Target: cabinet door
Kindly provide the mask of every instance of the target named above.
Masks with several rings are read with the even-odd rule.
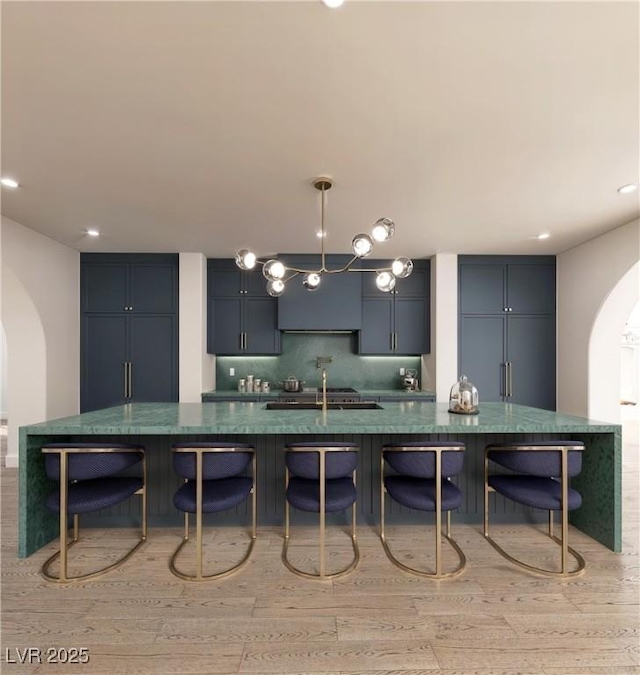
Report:
[[[215,298],[209,298],[208,333],[208,349],[209,353],[225,355],[238,355],[243,353],[241,348],[242,316],[242,301],[240,297],[234,299],[228,298]]]
[[[509,264],[507,270],[507,305],[510,309],[510,313],[529,314],[555,314],[556,304],[556,272],[555,265],[543,264]]]
[[[392,354],[393,314],[393,296],[385,295],[381,298],[362,298],[362,328],[359,332],[359,354]]]
[[[480,402],[499,402],[503,401],[504,392],[505,330],[506,317],[498,316],[479,317],[475,316],[462,316],[460,327],[460,370],[459,375],[466,375],[478,390]]]
[[[128,295],[128,264],[92,264],[82,263],[81,268],[81,312],[95,312],[114,313],[126,311],[125,308],[129,306]]]
[[[430,261],[426,260],[414,261],[414,268],[412,274],[406,279],[397,279],[395,289],[397,294],[404,297],[428,297],[430,284]],[[376,276],[375,272],[362,273],[362,293],[364,297],[379,297],[382,293],[377,287],[375,282]],[[363,259],[360,266],[365,269],[377,270],[383,268],[390,268],[393,261],[392,259]]]
[[[395,354],[416,355],[429,353],[430,349],[428,310],[427,300],[422,298],[406,298],[395,296],[395,329],[396,337]]]
[[[237,298],[241,295],[242,287],[242,277],[243,273],[232,260],[221,259],[208,261],[208,279],[207,292],[208,296]],[[259,270],[252,273],[259,275],[262,279],[263,277]]]
[[[125,383],[124,370],[127,359],[128,325],[128,318],[125,314],[119,315],[84,314],[82,318],[81,337],[82,350],[81,369],[81,413],[93,410],[122,404],[125,399]]]
[[[134,313],[168,313],[177,311],[177,266],[172,264],[131,264],[129,276],[130,281],[129,294],[129,305]]]
[[[130,323],[130,341],[129,360],[131,364],[131,400],[138,402],[169,402],[178,400],[177,387],[177,336],[175,315],[133,315],[129,317]]]
[[[556,410],[556,393],[555,320],[553,316],[512,316],[507,318],[507,359],[511,364],[512,395],[507,399],[511,402],[551,410]]]
[[[421,261],[414,261],[414,268],[411,275],[404,279],[397,279],[395,289],[397,297],[417,297],[429,300],[430,278],[430,261],[419,260]]]
[[[506,305],[505,295],[506,269],[504,265],[490,264],[475,264],[465,263],[460,265],[459,275],[460,291],[460,314],[500,314],[504,313]]]
[[[280,332],[277,328],[277,301],[270,297],[263,298],[247,296],[244,301],[244,320],[245,338],[244,353],[261,355],[280,354]]]

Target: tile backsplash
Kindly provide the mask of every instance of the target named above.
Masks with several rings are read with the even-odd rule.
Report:
[[[249,374],[270,382],[272,390],[281,388],[281,381],[292,375],[305,382],[309,388],[321,385],[321,370],[316,367],[317,357],[332,357],[332,362],[326,365],[329,387],[351,387],[363,389],[401,389],[399,370],[402,367],[416,370],[420,379],[420,356],[361,356],[355,353],[357,336],[353,334],[293,334],[283,333],[282,338],[282,354],[278,356],[219,356],[216,360],[216,381],[218,390],[237,389],[237,380]],[[229,368],[235,368],[235,376],[229,376]]]

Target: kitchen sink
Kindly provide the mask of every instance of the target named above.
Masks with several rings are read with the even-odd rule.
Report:
[[[322,403],[302,402],[290,401],[292,402],[270,402],[266,404],[264,409],[269,410],[322,410]],[[375,402],[371,401],[360,401],[356,402],[331,402],[327,403],[327,410],[376,410],[384,408]]]

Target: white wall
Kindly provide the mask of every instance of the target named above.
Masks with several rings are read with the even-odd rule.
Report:
[[[180,253],[179,258],[179,401],[184,402],[200,402],[202,393],[215,387],[215,357],[207,353],[207,290],[207,262],[205,256],[199,253]]]
[[[456,254],[442,253],[431,258],[431,354],[423,356],[422,371],[422,388],[436,391],[437,402],[448,402],[451,388],[458,378],[458,263]]]
[[[8,362],[7,384],[8,418],[8,445],[7,466],[16,465],[18,452],[18,426],[78,413],[79,409],[80,328],[79,319],[79,253],[6,218],[2,218],[1,226],[2,246],[2,323],[6,333]]]
[[[640,296],[636,267],[640,258],[640,220],[636,220],[558,255],[557,260],[558,302],[558,411],[616,422],[620,419],[618,406],[620,387],[619,367],[620,341],[625,322]]]
[[[7,374],[8,362],[6,340],[4,327],[0,322],[0,419],[6,419],[7,415]]]

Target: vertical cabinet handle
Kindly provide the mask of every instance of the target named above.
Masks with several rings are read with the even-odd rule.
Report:
[[[244,336],[244,346],[245,352],[248,348],[248,335],[245,331]]]
[[[124,398],[129,400],[132,396],[132,362],[123,362],[124,370]]]
[[[392,333],[390,333],[390,350],[393,351],[394,347],[394,334]]]
[[[129,362],[128,366],[128,389],[129,393],[128,393],[130,400],[133,396],[132,387],[132,364],[133,363]]]
[[[512,380],[512,376],[513,368],[512,362],[508,362],[508,396],[511,397],[513,396]]]

